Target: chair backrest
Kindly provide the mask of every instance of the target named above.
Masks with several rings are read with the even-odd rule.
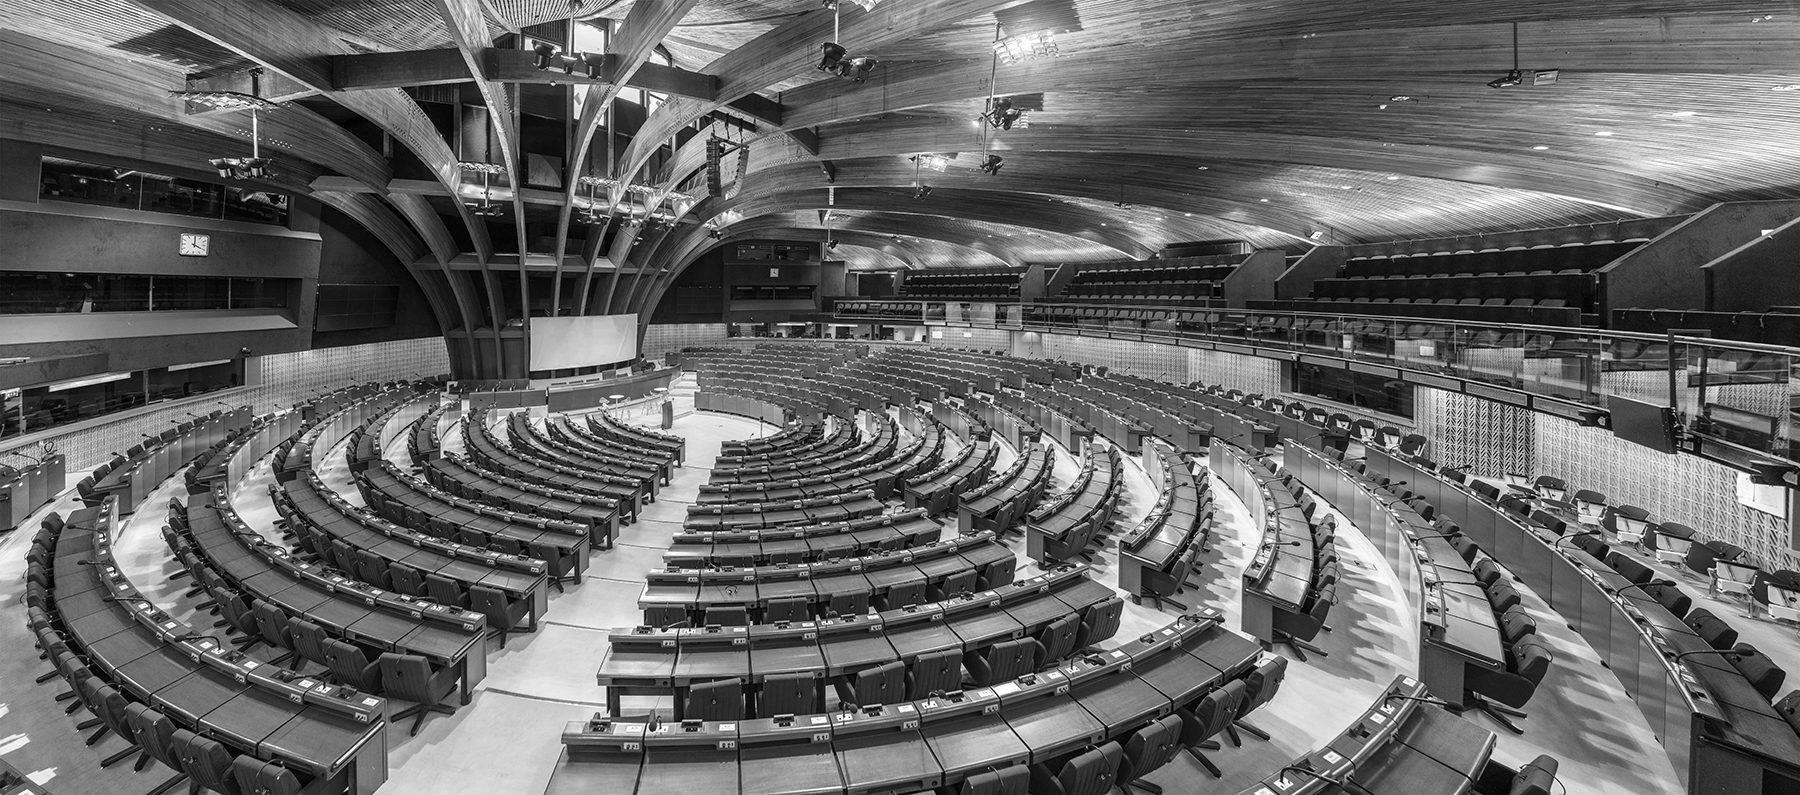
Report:
[[[1064,659],[1074,653],[1077,647],[1077,639],[1081,629],[1081,617],[1072,613],[1061,616],[1047,624],[1036,636],[1042,648],[1042,661],[1046,662]]]
[[[1704,608],[1696,608],[1686,615],[1684,622],[1715,649],[1723,651],[1733,648],[1737,644],[1738,632],[1727,623]]]
[[[1511,662],[1511,672],[1529,681],[1534,685],[1541,681],[1554,657],[1539,635],[1531,634],[1514,643],[1510,650]]]
[[[1655,585],[1642,588],[1643,592],[1664,606],[1673,615],[1678,619],[1684,619],[1692,607],[1692,599],[1687,595],[1676,585]]]
[[[1519,769],[1511,784],[1509,795],[1550,795],[1556,780],[1559,764],[1553,756],[1541,755],[1531,762]]]
[[[1800,689],[1788,694],[1774,704],[1776,711],[1794,728],[1796,732],[1800,732]]]
[[[390,563],[388,569],[394,590],[404,594],[415,596],[423,596],[427,594],[426,584],[420,570],[398,563]]]
[[[1034,638],[1022,637],[994,644],[981,655],[986,662],[985,674],[977,683],[985,686],[1008,681],[1036,670],[1038,645]]]
[[[152,758],[173,769],[180,770],[180,761],[171,751],[171,740],[177,728],[172,720],[159,711],[137,703],[132,703],[127,706],[128,723],[133,727],[133,736],[138,745]]]
[[[232,773],[233,755],[224,745],[213,739],[201,736],[191,736],[181,750],[182,768],[195,783],[206,789],[230,795],[236,795],[239,791]]]
[[[262,639],[273,645],[286,648],[292,643],[287,635],[288,617],[282,610],[260,599],[252,600],[251,610]]]
[[[883,596],[886,609],[896,609],[923,603],[925,599],[926,583],[922,580],[916,580],[891,586]]]
[[[906,699],[906,664],[902,661],[893,661],[880,666],[859,671],[853,676],[853,690],[858,704],[864,706],[879,704],[897,703]]]
[[[360,648],[347,642],[332,638],[325,638],[321,644],[324,663],[340,683],[355,687],[366,692],[374,692],[380,684],[379,672],[373,668]]]
[[[426,573],[423,576],[428,597],[433,601],[441,604],[455,606],[463,604],[463,594],[454,581],[436,574]]]
[[[397,698],[418,703],[438,703],[455,688],[455,679],[437,675],[429,661],[422,656],[387,652],[377,659],[383,692]]]
[[[1124,751],[1117,742],[1109,742],[1072,758],[1065,762],[1057,776],[1063,792],[1069,795],[1103,795],[1113,789]]]
[[[1014,580],[1016,574],[1017,560],[1015,556],[1009,555],[986,566],[980,573],[979,583],[981,590],[992,590],[1011,584]]]
[[[1288,658],[1276,656],[1261,663],[1247,674],[1244,680],[1246,688],[1244,698],[1240,706],[1239,716],[1247,715],[1256,709],[1272,700],[1284,680],[1288,665]]]
[[[321,626],[295,615],[288,620],[287,632],[292,642],[293,649],[304,659],[321,664],[326,664],[324,642],[330,639]]]
[[[813,713],[817,711],[818,680],[808,672],[787,674],[772,674],[765,677],[757,699],[757,717],[766,718],[783,714],[797,715]]]
[[[1115,597],[1092,607],[1083,615],[1081,629],[1076,642],[1077,648],[1086,648],[1112,637],[1119,629],[1123,611],[1123,600]]]
[[[1604,563],[1632,583],[1646,583],[1655,577],[1654,571],[1640,563],[1636,560],[1617,551],[1610,551],[1604,560]]]
[[[715,605],[706,607],[703,620],[706,625],[728,626],[749,626],[749,620],[747,607],[743,605]]]
[[[1484,557],[1475,562],[1471,571],[1484,587],[1491,587],[1506,575],[1492,559]]]
[[[996,770],[985,771],[967,776],[957,791],[957,795],[1029,795],[1030,777],[1029,768],[1022,764]]]
[[[974,591],[978,581],[977,572],[973,569],[965,569],[954,573],[945,578],[937,587],[934,592],[946,598],[961,593]]]
[[[1502,613],[1521,603],[1521,596],[1509,581],[1501,580],[1491,587],[1486,589],[1487,596],[1494,611]]]
[[[1186,720],[1182,740],[1184,745],[1192,747],[1222,732],[1237,718],[1239,706],[1247,690],[1242,680],[1233,680],[1209,692],[1196,703]]]
[[[391,578],[387,561],[379,556],[367,550],[359,549],[353,552],[355,563],[355,571],[357,578],[366,583],[384,588],[391,587]]]
[[[1752,645],[1740,643],[1733,646],[1733,655],[1729,658],[1737,669],[1764,698],[1773,700],[1785,682],[1786,671],[1774,663],[1772,659]]]
[[[509,630],[518,620],[523,611],[523,605],[515,605],[501,590],[481,585],[470,585],[468,589],[471,609],[484,615],[490,628],[497,630]]]
[[[923,654],[914,661],[910,669],[907,698],[913,700],[924,698],[935,692],[949,692],[961,689],[962,673],[962,652],[959,648],[945,651]]]
[[[273,762],[265,762],[244,754],[233,760],[232,773],[243,795],[298,795],[302,787],[301,781],[294,773]]]
[[[1136,780],[1164,766],[1186,747],[1179,743],[1184,724],[1180,715],[1170,714],[1139,729],[1128,738],[1123,746],[1121,775],[1128,780]]]
[[[736,678],[695,684],[690,686],[682,715],[684,720],[735,721],[745,718],[745,711],[742,680]]]
[[[1515,643],[1522,638],[1528,635],[1535,634],[1537,627],[1535,621],[1525,610],[1522,606],[1515,606],[1504,611],[1500,618],[1500,626],[1502,637],[1507,644]]]

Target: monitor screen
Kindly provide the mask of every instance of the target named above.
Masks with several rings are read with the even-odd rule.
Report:
[[[530,369],[535,372],[588,367],[626,362],[637,358],[638,314],[603,316],[561,317],[533,317],[530,322]]]
[[[1676,453],[1673,412],[1667,407],[1611,395],[1608,400],[1612,429],[1615,436],[1665,453]]]

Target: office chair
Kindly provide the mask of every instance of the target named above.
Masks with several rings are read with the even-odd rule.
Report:
[[[1702,542],[1696,537],[1696,543],[1691,544],[1683,562],[1690,571],[1704,575],[1712,575],[1717,562],[1733,563],[1741,560],[1746,552],[1742,547],[1720,540],[1710,540]]]
[[[1771,619],[1790,622],[1800,622],[1800,572],[1781,570],[1773,573],[1758,571],[1752,586],[1752,603],[1760,606]]]
[[[1595,491],[1583,489],[1575,492],[1573,499],[1576,515],[1582,524],[1593,525],[1601,524],[1607,510],[1607,497],[1602,493]]]
[[[956,795],[1030,795],[1031,770],[1026,765],[1014,765],[1009,767],[972,774],[966,777],[956,791]]]
[[[508,635],[530,611],[531,605],[527,599],[511,600],[500,590],[480,585],[470,585],[469,592],[471,609],[484,615],[488,625],[500,639],[502,648],[505,648]]]
[[[332,539],[329,543],[329,558],[326,562],[329,566],[347,575],[354,575],[356,562],[354,550],[346,543],[339,539]]]
[[[127,705],[127,720],[139,746],[148,757],[178,773],[150,791],[149,795],[162,795],[188,779],[176,754],[172,751],[173,737],[177,729],[173,721],[161,712],[137,703]]]
[[[1525,733],[1507,717],[1524,717],[1525,713],[1517,709],[1529,701],[1553,660],[1552,655],[1538,635],[1528,635],[1506,649],[1507,669],[1500,672],[1469,666],[1465,673],[1465,704],[1461,707],[1451,707],[1452,711],[1460,713],[1472,710],[1481,711],[1517,735]]]
[[[837,682],[836,689],[841,702],[858,706],[866,706],[895,703],[905,700],[907,672],[904,661],[893,661],[883,665],[858,671]]]
[[[1633,584],[1645,584],[1655,578],[1655,571],[1631,558],[1616,551],[1611,551],[1604,560],[1604,564]]]
[[[1039,644],[1034,638],[1023,637],[1001,642],[971,656],[967,660],[972,681],[978,686],[989,686],[1011,680],[1036,670],[1039,663]]]
[[[927,697],[933,693],[949,692],[962,689],[962,665],[963,653],[959,648],[944,651],[922,654],[909,666],[906,676],[906,699],[915,700]]]
[[[1234,745],[1241,746],[1241,739],[1238,734],[1239,728],[1265,741],[1271,739],[1269,734],[1249,723],[1247,718],[1253,711],[1270,702],[1280,688],[1288,667],[1288,659],[1276,656],[1264,661],[1250,671],[1244,678],[1245,688],[1236,719],[1225,728]]]
[[[1737,669],[1763,698],[1773,700],[1785,682],[1786,671],[1778,666],[1766,655],[1750,644],[1739,643],[1733,647],[1731,656],[1727,657]]]
[[[233,774],[233,755],[222,743],[210,738],[189,734],[185,739],[185,745],[179,740],[174,744],[180,748],[179,755],[183,771],[187,773],[192,784],[206,790],[227,795],[241,795],[242,791]],[[176,735],[180,736],[185,730],[177,730]]]
[[[385,590],[392,590],[393,586],[387,561],[367,550],[357,549],[352,552],[355,576],[363,582]]]
[[[756,718],[767,718],[783,714],[794,715],[819,713],[824,711],[820,680],[809,673],[802,672],[789,674],[771,674],[766,676],[756,697]]]
[[[1114,636],[1120,627],[1124,601],[1116,597],[1112,597],[1101,603],[1091,607],[1083,614],[1075,645],[1077,649],[1089,648]]]
[[[128,747],[101,760],[101,768],[108,767],[134,754],[142,755],[142,749],[137,743],[129,722],[127,708],[130,702],[115,688],[102,682],[95,685],[93,695],[100,709],[98,714],[110,731],[126,743]],[[140,758],[137,768],[141,769],[144,759]]]
[[[1329,630],[1326,624],[1331,609],[1337,600],[1336,589],[1334,585],[1317,590],[1309,599],[1302,614],[1291,614],[1278,611],[1274,617],[1271,642],[1290,646],[1301,661],[1306,661],[1308,652],[1324,657],[1329,656],[1327,652],[1310,642],[1322,630]]]
[[[793,622],[802,622],[810,619],[810,600],[803,597],[791,597],[769,600],[764,610],[764,623]]]
[[[926,583],[922,578],[892,586],[885,592],[876,596],[874,601],[877,611],[883,611],[897,609],[924,603],[926,594]]]
[[[1077,614],[1065,614],[1050,622],[1034,636],[1040,647],[1040,662],[1047,664],[1054,661],[1059,661],[1073,655],[1077,648],[1077,638],[1081,629],[1081,620]]]
[[[1676,584],[1667,585],[1652,585],[1643,587],[1639,590],[1662,605],[1677,619],[1684,619],[1692,607],[1692,600]]]
[[[1507,578],[1505,572],[1490,558],[1482,557],[1473,564],[1471,571],[1484,588],[1490,588],[1502,580]]]
[[[321,650],[325,664],[333,678],[340,684],[371,694],[378,693],[382,684],[382,674],[379,664],[370,662],[360,648],[348,642],[328,637],[321,642]]]
[[[928,601],[941,601],[957,594],[974,592],[978,579],[977,572],[973,569],[966,569],[953,573],[935,585],[928,587],[927,591]]]
[[[1459,535],[1446,536],[1446,542],[1455,549],[1466,562],[1473,564],[1481,551],[1479,546],[1476,542],[1464,535]],[[1460,530],[1455,525],[1451,525],[1452,529]],[[1447,530],[1440,530],[1440,532],[1450,532]]]
[[[859,616],[869,614],[871,593],[865,591],[843,592],[833,592],[828,603],[827,617],[846,616]]]
[[[252,612],[250,601],[241,593],[232,589],[227,589],[220,592],[214,600],[222,618],[227,624],[227,630],[241,633],[244,637],[233,639],[232,643],[242,649],[247,650],[264,641],[260,637],[260,629]]]
[[[1566,483],[1561,479],[1547,475],[1540,475],[1535,481],[1534,486],[1537,491],[1552,500],[1559,502],[1565,501],[1568,493]]]
[[[743,720],[746,714],[742,680],[734,678],[693,684],[688,689],[680,717],[684,720],[725,721]]]
[[[1735,646],[1738,640],[1738,632],[1727,623],[1704,608],[1695,608],[1682,620],[1714,649],[1722,651],[1729,650]]]
[[[1535,634],[1537,630],[1536,622],[1522,606],[1515,606],[1502,612],[1499,622],[1502,637],[1505,644],[1510,645],[1517,642],[1527,636]]]
[[[1650,543],[1657,561],[1676,566],[1685,565],[1689,555],[1695,545],[1693,531],[1684,525],[1668,522],[1650,528],[1646,537]]]
[[[465,608],[469,606],[469,597],[457,586],[456,582],[436,574],[424,573],[423,578],[426,587],[427,597],[432,601],[450,607]]]
[[[293,616],[288,619],[287,634],[299,659],[325,665],[326,661],[323,643],[330,638],[322,627],[299,616]],[[299,666],[298,659],[293,667],[297,670]]]
[[[1116,742],[1109,742],[1067,759],[1058,767],[1052,769],[1052,763],[1032,765],[1029,790],[1035,795],[1104,795],[1114,788],[1123,753],[1121,746]]]
[[[390,715],[390,723],[395,723],[408,717],[415,718],[408,734],[415,737],[426,716],[431,713],[455,714],[455,707],[440,703],[456,690],[459,675],[456,668],[448,667],[435,671],[429,661],[419,656],[384,652],[377,660],[383,693],[389,698],[415,702],[413,706]]]
[[[577,567],[578,563],[573,552],[564,555],[555,545],[539,542],[530,542],[524,545],[523,553],[535,558],[545,561],[547,573],[559,593],[565,592],[564,583],[578,580]]]
[[[1711,592],[1751,598],[1757,578],[1761,572],[1759,568],[1753,565],[1720,558],[1715,560],[1709,571],[1711,579],[1709,586]]]
[[[1180,715],[1170,714],[1139,728],[1128,737],[1123,746],[1117,778],[1121,787],[1128,795],[1138,789],[1157,795],[1163,792],[1162,787],[1139,779],[1169,763],[1184,748],[1180,742],[1184,724]]]
[[[388,568],[393,590],[401,594],[418,597],[427,596],[428,592],[421,570],[396,562],[389,564]]]
[[[1522,598],[1520,594],[1508,580],[1502,580],[1491,587],[1484,589],[1494,612],[1503,613],[1512,608],[1521,604]]]
[[[1580,549],[1597,561],[1604,560],[1606,556],[1611,550],[1610,546],[1598,536],[1579,536],[1570,542],[1570,546]]]
[[[251,610],[257,629],[257,636],[274,650],[280,650],[277,657],[268,662],[272,665],[279,665],[295,658],[293,652],[287,651],[291,646],[292,642],[288,632],[288,617],[282,610],[260,599],[252,599]]]
[[[1227,729],[1237,717],[1239,704],[1245,693],[1245,686],[1242,680],[1233,680],[1209,692],[1197,701],[1191,709],[1185,707],[1177,709],[1175,714],[1181,718],[1183,725],[1180,743],[1214,778],[1223,778],[1220,769],[1202,753],[1202,749],[1215,749],[1219,747],[1212,739]]]
[[[1014,580],[1016,574],[1017,560],[1012,554],[987,565],[981,570],[978,583],[979,590],[993,590],[1011,584]],[[976,590],[974,587],[967,590]]]
[[[1187,577],[1194,567],[1194,561],[1199,552],[1198,548],[1190,546],[1176,561],[1168,572],[1155,569],[1148,569],[1143,572],[1142,580],[1143,596],[1149,597],[1153,602],[1156,609],[1161,610],[1163,602],[1167,602],[1184,611],[1188,609],[1186,605],[1172,597],[1184,592],[1184,587],[1187,583]]]
[[[248,755],[242,755],[232,761],[232,775],[243,795],[299,795],[303,784],[294,773],[274,762],[265,762]]]
[[[96,732],[85,739],[84,744],[91,747],[111,732],[111,727],[106,721],[103,713],[105,708],[97,689],[103,684],[99,678],[87,674],[70,682],[76,697],[74,703],[87,710],[94,717],[77,725],[78,730],[84,731],[90,728],[97,728]]]

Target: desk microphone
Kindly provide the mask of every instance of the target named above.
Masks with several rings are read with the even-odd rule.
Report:
[[[1412,696],[1397,692],[1389,694],[1382,699],[1383,703],[1391,701],[1400,700],[1413,701],[1430,704],[1451,709],[1452,705],[1445,701],[1440,699],[1430,697]]]
[[[1267,549],[1279,546],[1299,547],[1304,545],[1299,541],[1292,541],[1288,542],[1272,542],[1264,543],[1260,548]]]
[[[141,597],[121,596],[117,597],[113,596],[103,596],[100,600],[107,603],[130,602],[139,602],[153,606],[155,605],[149,599]]]
[[[1729,658],[1734,663],[1749,653],[1735,650],[1722,650],[1707,648],[1678,653],[1667,657],[1670,662],[1677,661],[1689,656],[1708,654],[1713,654]]]
[[[1624,591],[1635,588],[1642,590],[1652,587],[1671,586],[1678,585],[1675,581],[1667,579],[1658,579],[1640,583],[1631,583],[1622,587],[1609,591],[1612,595],[1617,596],[1622,595]],[[1643,591],[1646,596],[1650,596],[1647,591]]]
[[[1334,779],[1313,770],[1295,765],[1287,765],[1277,771],[1276,776],[1279,777],[1290,771],[1304,774],[1332,786],[1343,787],[1354,787],[1364,795],[1374,795],[1370,791],[1364,788],[1358,783],[1351,781],[1348,772],[1342,781]]]

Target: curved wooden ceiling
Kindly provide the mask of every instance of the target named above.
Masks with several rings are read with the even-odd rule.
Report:
[[[710,98],[671,98],[610,162],[589,149],[589,172],[615,162],[614,178],[701,189],[704,161],[692,143],[672,157],[658,149],[699,118],[753,92],[781,106],[779,121],[758,117],[742,193],[695,204],[685,227],[643,236],[626,230],[608,251],[568,223],[569,190],[551,212],[517,202],[505,233],[563,267],[655,265],[666,279],[709,246],[696,224],[729,222],[728,232],[817,235],[816,210],[836,208],[858,265],[932,267],[983,262],[1086,261],[1148,255],[1173,242],[1222,238],[1297,253],[1316,243],[1353,243],[1693,212],[1720,200],[1800,197],[1799,92],[1800,64],[1791,58],[1800,23],[1792,3],[1644,0],[1528,0],[1507,4],[1413,0],[1252,4],[1200,0],[883,0],[871,11],[845,0],[839,37],[852,54],[877,56],[883,65],[861,86],[812,69],[834,19],[810,0],[0,0],[0,37],[8,70],[0,79],[0,120],[26,130],[36,107],[168,127],[170,136],[140,154],[176,160],[181,146],[214,147],[243,137],[226,119],[188,115],[160,94],[187,76],[225,74],[263,64],[298,95],[319,93],[337,106],[270,120],[289,160],[286,189],[315,193],[385,231],[408,230],[395,247],[443,262],[463,253],[489,261],[488,228],[451,202],[390,186],[391,172],[359,117],[426,164],[447,196],[466,177],[414,101],[398,89],[340,91],[331,82],[331,55],[456,48],[478,69],[485,45],[524,26],[577,17],[628,21],[627,73],[652,51],[718,84]],[[997,15],[1029,14],[1043,3],[1072,7],[1080,28],[1056,36],[1060,56],[996,66],[991,56]],[[1029,126],[987,133],[974,119],[989,94],[1030,97]],[[1560,69],[1556,84],[1492,90],[1485,83],[1512,68],[1515,24],[1521,69]],[[916,200],[910,154],[961,153],[949,171],[922,175],[933,195]],[[473,86],[500,108],[518,103],[515,87],[487,79]],[[972,171],[984,149],[1006,157],[998,177]],[[498,146],[514,172],[524,168],[518,140]],[[94,131],[89,146],[116,152],[127,144]],[[456,252],[449,230],[465,230],[476,252]],[[547,218],[559,227],[554,235],[524,229]],[[518,125],[496,121],[495,134],[514,139]],[[897,234],[923,241],[910,246],[880,242]],[[594,119],[569,122],[585,137]],[[589,92],[602,105],[617,91]]]

